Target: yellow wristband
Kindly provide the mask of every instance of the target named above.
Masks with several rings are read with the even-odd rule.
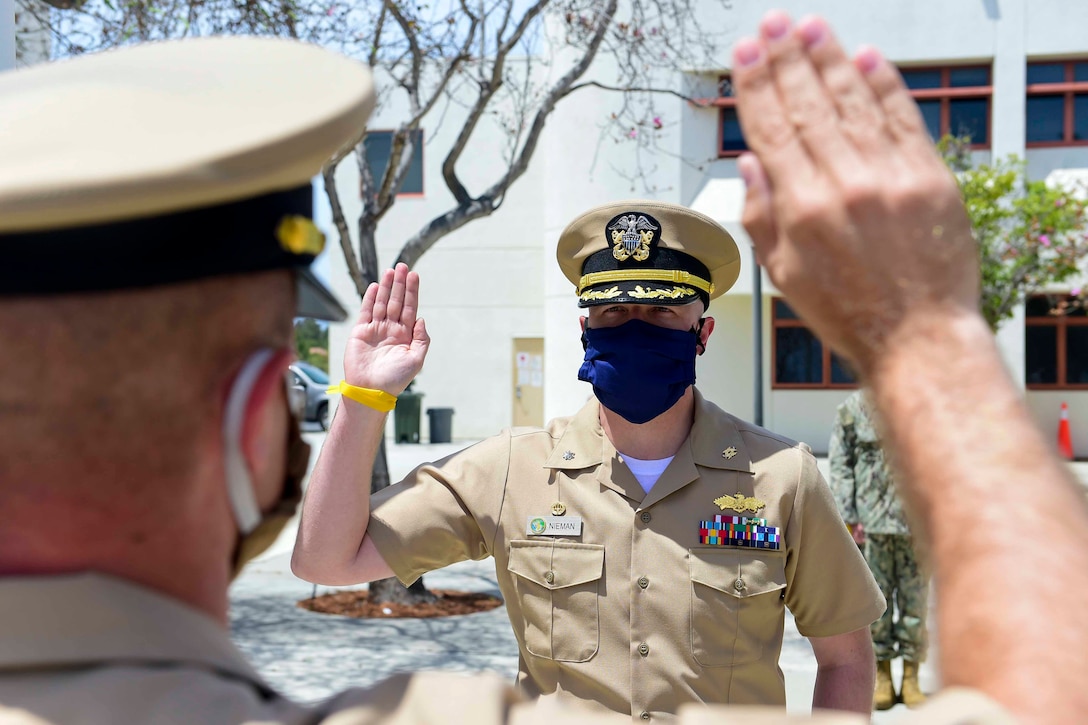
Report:
[[[329,386],[326,392],[339,394],[365,406],[383,412],[389,412],[395,408],[397,397],[384,391],[359,387],[351,385],[342,380],[338,385]]]

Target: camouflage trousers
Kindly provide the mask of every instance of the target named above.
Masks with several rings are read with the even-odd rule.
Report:
[[[928,608],[929,576],[919,565],[910,536],[898,535],[866,534],[864,555],[879,587],[887,600],[887,609],[880,619],[870,626],[876,660],[881,661],[902,657],[906,660],[922,662],[926,657],[928,640],[926,623]]]

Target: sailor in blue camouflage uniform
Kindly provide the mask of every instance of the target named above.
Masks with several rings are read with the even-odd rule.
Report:
[[[926,701],[918,683],[918,664],[925,660],[927,648],[927,627],[928,574],[920,562],[895,486],[894,478],[882,446],[872,407],[861,389],[853,393],[839,407],[829,446],[830,484],[839,509],[855,540],[860,546],[888,605],[883,615],[870,627],[877,661],[877,677],[874,695],[874,709],[883,710],[893,707],[897,701],[890,665],[892,659],[902,656],[904,663],[899,699],[910,708]]]

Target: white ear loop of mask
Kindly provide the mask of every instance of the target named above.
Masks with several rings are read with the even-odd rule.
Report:
[[[252,478],[244,457],[241,441],[246,409],[254,385],[265,366],[276,352],[270,349],[262,349],[252,354],[243,365],[232,386],[226,405],[223,424],[223,440],[225,455],[226,480],[229,498],[237,525],[244,536],[254,530],[261,520],[261,513],[252,484]]]

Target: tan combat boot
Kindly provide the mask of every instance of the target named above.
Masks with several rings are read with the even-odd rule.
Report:
[[[918,673],[919,663],[912,661],[904,660],[904,667],[902,683],[900,691],[901,701],[909,708],[913,708],[922,704],[927,700],[926,696],[919,687],[918,678]]]
[[[874,710],[886,710],[892,708],[896,702],[896,694],[894,688],[891,672],[891,660],[877,661],[876,681],[873,699],[873,706]]]

